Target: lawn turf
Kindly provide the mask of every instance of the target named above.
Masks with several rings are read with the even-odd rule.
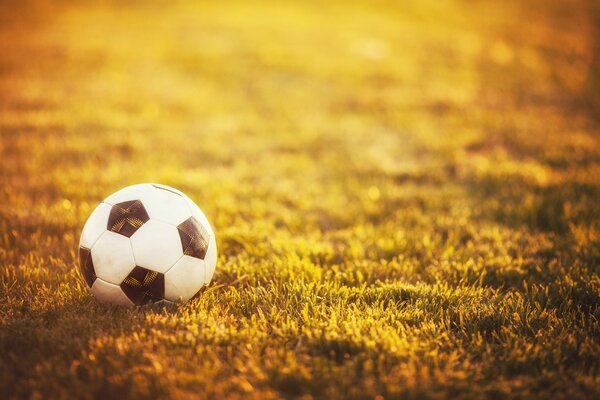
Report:
[[[182,2],[2,1],[0,11],[0,398],[330,398],[600,398],[600,7],[593,1],[429,1],[401,2]],[[212,284],[198,298],[180,307],[127,309],[98,305],[78,273],[76,253],[80,231],[88,215],[104,197],[126,185],[147,181],[164,183],[182,189],[204,209],[216,232],[220,257]]]

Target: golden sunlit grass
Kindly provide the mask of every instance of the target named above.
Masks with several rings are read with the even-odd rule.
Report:
[[[599,136],[600,94],[600,11],[593,1],[548,2],[539,0],[499,2],[433,1],[395,2],[164,2],[2,2],[0,11],[0,393],[7,398],[187,398],[222,397],[413,398],[598,397],[600,358],[600,149]],[[214,280],[199,299],[172,309],[146,308],[131,310],[103,307],[95,301],[76,270],[76,249],[82,224],[99,201],[122,186],[145,181],[161,182],[182,189],[204,209],[216,232],[220,256]]]

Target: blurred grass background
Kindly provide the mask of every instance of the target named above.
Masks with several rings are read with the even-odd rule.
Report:
[[[167,398],[244,397],[403,398],[595,398],[599,396],[600,312],[600,7],[596,1],[338,1],[168,2],[150,1],[0,2],[0,393],[9,398]],[[99,201],[123,186],[147,180],[172,185],[189,194],[207,214],[217,234],[220,257],[213,283],[199,299],[175,309],[110,309],[97,304],[76,271],[75,253],[81,227]]]

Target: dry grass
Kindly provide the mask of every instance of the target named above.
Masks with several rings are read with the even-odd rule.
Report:
[[[0,10],[0,393],[6,398],[202,398],[209,397],[268,398],[300,396],[322,398],[599,398],[600,364],[600,91],[600,10],[590,1],[440,1],[406,2],[223,2],[211,4],[168,2],[1,2]],[[199,299],[173,309],[110,309],[97,304],[76,271],[76,245],[84,221],[100,199],[121,187],[143,181],[157,181],[185,190],[206,212],[216,231],[220,256],[214,281]]]

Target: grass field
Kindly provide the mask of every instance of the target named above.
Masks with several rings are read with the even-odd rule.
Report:
[[[396,2],[162,2],[0,2],[0,398],[355,398],[600,398],[600,6],[594,1],[426,1]],[[97,303],[77,271],[77,242],[86,217],[103,198],[125,185],[148,181],[168,184],[183,190],[204,209],[217,235],[220,256],[213,282],[199,298],[179,307],[109,308]]]

